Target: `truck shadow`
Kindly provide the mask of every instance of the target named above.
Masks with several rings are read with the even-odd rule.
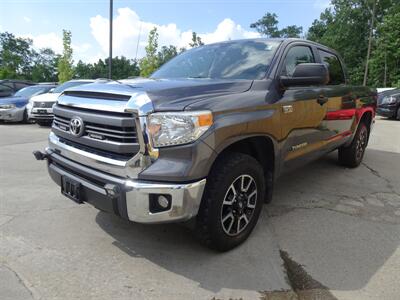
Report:
[[[363,166],[352,170],[343,168],[337,165],[334,153],[280,178],[276,185],[273,203],[264,207],[259,223],[248,241],[239,247],[227,253],[217,253],[199,245],[189,230],[182,226],[172,225],[148,225],[134,224],[105,213],[99,212],[96,218],[98,225],[115,240],[113,244],[126,254],[135,257],[142,257],[168,271],[196,282],[203,288],[216,293],[225,288],[258,291],[273,291],[290,289],[294,282],[287,282],[286,270],[280,255],[280,251],[285,251],[292,261],[300,265],[316,280],[331,290],[358,290],[363,288],[385,264],[397,249],[400,241],[400,216],[395,215],[396,210],[400,212],[400,202],[396,200],[400,193],[396,188],[400,186],[400,177],[390,175],[400,169],[400,154],[368,149]]]

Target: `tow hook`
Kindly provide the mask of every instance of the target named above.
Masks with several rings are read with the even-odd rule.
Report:
[[[48,154],[37,150],[38,151],[33,151],[33,154],[37,161],[38,160],[44,160],[48,158]]]

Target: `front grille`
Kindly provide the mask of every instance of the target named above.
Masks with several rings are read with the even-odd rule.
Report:
[[[38,108],[52,108],[53,106],[56,102],[40,102],[37,101],[33,102],[33,107]]]
[[[134,156],[139,150],[139,145],[137,139],[135,120],[131,114],[115,113],[109,113],[102,111],[96,111],[84,109],[71,108],[66,106],[56,105],[54,108],[53,132],[65,142],[77,148],[90,152],[96,153],[103,156],[112,157],[119,159],[122,157],[129,158]],[[74,135],[70,132],[70,122],[73,117],[80,117],[84,123],[82,135],[78,137]]]

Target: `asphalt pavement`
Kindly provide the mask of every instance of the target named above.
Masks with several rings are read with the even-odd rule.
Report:
[[[78,205],[61,195],[59,188],[48,176],[45,163],[33,160],[32,151],[46,147],[49,128],[34,125],[0,124],[0,300],[35,299],[202,299],[400,299],[400,160],[400,122],[383,119],[377,119],[363,163],[358,169],[347,169],[337,165],[336,152],[282,177],[277,182],[272,203],[264,207],[259,223],[246,243],[227,253],[217,253],[199,245],[191,232],[186,227],[175,225],[142,225],[129,222],[99,211],[87,204]]]

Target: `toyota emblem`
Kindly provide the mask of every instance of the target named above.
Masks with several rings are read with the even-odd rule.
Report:
[[[84,125],[83,120],[79,117],[73,117],[70,121],[70,132],[74,135],[78,137],[82,136],[82,135],[84,131]]]

